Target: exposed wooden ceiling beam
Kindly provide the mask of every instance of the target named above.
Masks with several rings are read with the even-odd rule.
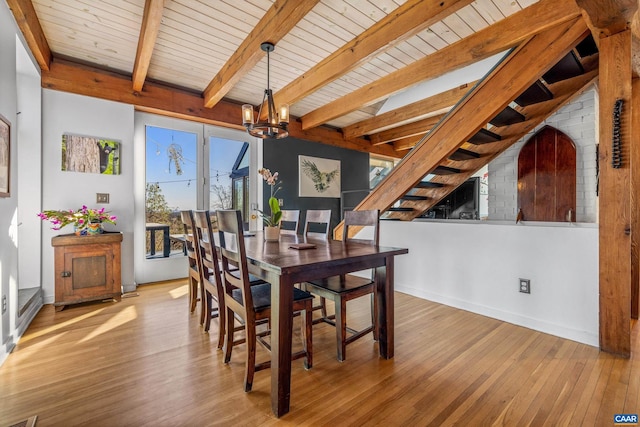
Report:
[[[276,45],[320,0],[276,0],[271,7],[251,32],[208,85],[204,92],[204,98],[205,106],[210,108],[222,99],[236,83],[240,80],[264,57],[265,53],[259,47],[264,42],[270,42]]]
[[[48,71],[42,71],[42,87],[134,105],[139,110],[162,115],[238,129],[244,129],[238,119],[241,115],[241,106],[222,99],[212,108],[206,108],[201,95],[150,82],[145,83],[145,90],[141,92],[134,91],[128,76],[102,70],[62,60],[53,60]],[[298,121],[292,120],[289,127],[289,136],[365,152],[369,152],[388,157],[399,158],[403,155],[397,152],[390,146],[372,147],[368,141],[359,138],[345,139],[339,131],[326,128],[317,128],[307,131],[303,131]]]
[[[632,38],[632,68],[636,76],[640,76],[640,27],[639,0],[576,0],[576,4],[583,9],[583,14],[592,32],[595,41],[599,44],[599,39],[622,31],[627,28],[631,28]]]
[[[49,65],[52,59],[52,54],[46,38],[44,34],[31,0],[7,0],[7,3],[12,12],[17,23],[34,57],[42,70],[49,70]]]
[[[638,0],[576,0],[577,5],[584,10],[593,28],[596,28],[602,35],[606,36],[617,33],[626,29],[631,21],[638,7]],[[598,38],[601,34],[594,34],[594,38]]]
[[[541,0],[540,1],[480,31],[407,66],[307,114],[302,117],[303,128],[308,129],[322,124],[356,110],[361,107],[378,101],[420,82],[437,77],[445,73],[473,63],[513,47],[530,37],[536,34],[580,16],[580,10],[573,1]]]
[[[284,103],[292,104],[347,73],[385,50],[423,30],[469,4],[472,0],[409,0],[335,52],[308,71],[293,81],[274,95],[274,99],[276,106]]]
[[[430,97],[390,111],[342,128],[343,134],[347,137],[355,137],[370,134],[380,129],[385,129],[394,126],[399,126],[422,118],[435,111],[450,107],[456,104],[463,96],[477,82],[472,82],[443,92]]]
[[[392,146],[388,144],[377,146],[372,146],[367,140],[358,138],[345,139],[340,132],[324,127],[320,127],[307,130],[303,130],[299,120],[292,120],[289,126],[289,136],[330,145],[378,155],[391,158],[398,159],[402,158],[405,153],[396,151]]]
[[[435,116],[434,116],[401,126],[370,135],[370,140],[373,145],[377,145],[382,144],[403,138],[420,135],[423,135],[436,125],[446,114],[440,114]]]
[[[196,120],[227,127],[243,128],[239,122],[241,106],[228,102],[221,102],[212,109],[204,108],[202,97],[197,94],[150,82],[145,83],[145,90],[141,92],[133,90],[129,76],[67,61],[54,59],[51,64],[50,71],[42,71],[41,81],[42,87],[124,103],[147,109],[155,110],[161,114],[169,116],[191,120]]]
[[[401,139],[394,141],[392,145],[396,151],[405,151],[411,149],[421,141],[424,135],[417,135],[419,136],[414,136]]]
[[[161,24],[164,7],[164,0],[146,0],[144,10],[143,17],[134,65],[132,77],[134,91],[141,91],[145,82],[151,58]]]

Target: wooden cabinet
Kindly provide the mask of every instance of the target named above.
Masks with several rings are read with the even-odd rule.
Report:
[[[62,310],[66,305],[94,300],[113,299],[120,301],[121,297],[121,251],[122,233],[117,232],[86,236],[77,236],[73,234],[56,236],[52,238],[52,244],[54,248],[55,268],[55,303],[56,311]]]

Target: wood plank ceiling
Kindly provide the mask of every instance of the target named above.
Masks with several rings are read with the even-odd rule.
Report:
[[[135,104],[140,109],[241,128],[240,103],[260,104],[266,84],[266,56],[258,47],[263,40],[277,44],[271,56],[271,83],[277,104],[288,101],[294,121],[290,135],[393,157],[401,158],[467,91],[479,76],[472,76],[460,87],[442,86],[424,100],[376,116],[389,98],[424,82],[509,49],[549,27],[576,17],[581,12],[573,0],[319,0],[244,0],[205,2],[189,0],[6,0],[43,71],[43,86]]]
[[[43,87],[130,103],[142,110],[242,129],[240,104],[260,104],[266,85],[266,56],[259,46],[264,40],[277,44],[271,56],[270,80],[276,102],[291,104],[291,136],[400,159],[472,88],[481,75],[471,75],[451,84],[438,78],[514,48],[537,34],[582,15],[576,0],[221,0],[213,2],[179,0],[6,0],[41,68]],[[426,82],[433,83],[424,95],[416,89]]]

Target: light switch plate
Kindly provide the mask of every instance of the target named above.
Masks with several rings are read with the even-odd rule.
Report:
[[[96,202],[99,203],[108,204],[109,202],[109,193],[96,193]]]

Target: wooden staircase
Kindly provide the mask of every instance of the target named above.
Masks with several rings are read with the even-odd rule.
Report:
[[[357,206],[355,210],[380,209],[383,219],[398,220],[412,220],[434,206],[477,171],[538,125],[547,117],[588,87],[597,76],[598,68],[597,49],[583,18],[557,26],[536,35],[515,48],[448,113],[402,160],[386,178]],[[335,238],[341,238],[342,222],[334,230]]]

